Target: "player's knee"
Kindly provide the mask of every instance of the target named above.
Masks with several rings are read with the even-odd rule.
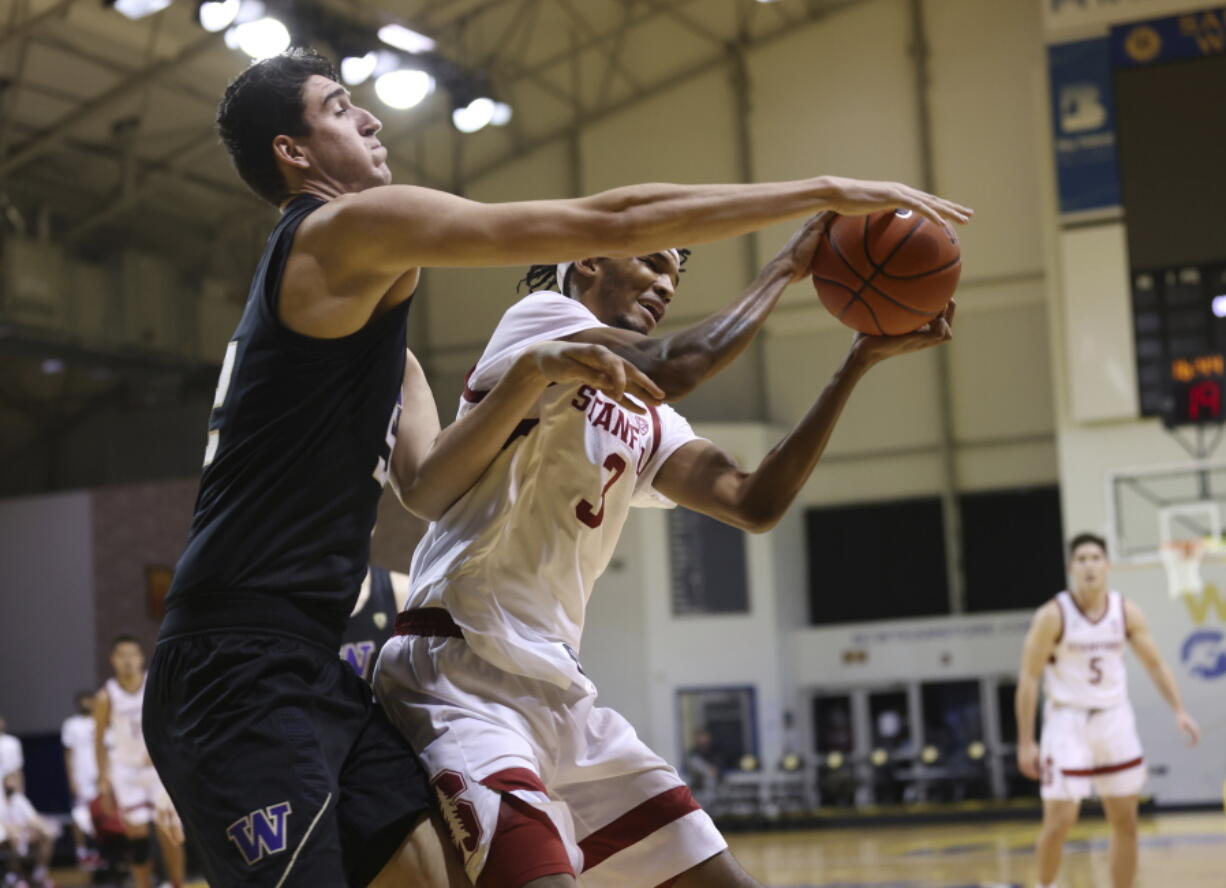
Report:
[[[128,854],[130,862],[135,866],[143,866],[149,863],[151,859],[151,847],[147,830],[143,837],[129,837],[128,842]]]

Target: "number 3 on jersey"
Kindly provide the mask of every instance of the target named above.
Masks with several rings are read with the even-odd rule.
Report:
[[[585,499],[580,501],[576,507],[575,512],[578,519],[584,524],[591,528],[598,528],[603,522],[605,507],[605,498],[608,491],[611,487],[623,474],[627,466],[626,461],[619,455],[615,453],[610,453],[604,462],[603,467],[613,473],[602,489],[599,506],[599,511],[595,511],[593,506]]]

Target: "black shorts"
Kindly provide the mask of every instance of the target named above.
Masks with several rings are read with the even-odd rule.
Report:
[[[143,729],[150,755],[184,824],[188,842],[200,853],[209,883],[215,886],[311,886],[315,888],[367,885],[385,865],[430,806],[429,789],[417,758],[373,700],[369,688],[336,652],[309,641],[274,634],[214,633],[169,638],[159,643],[152,658],[144,698]]]

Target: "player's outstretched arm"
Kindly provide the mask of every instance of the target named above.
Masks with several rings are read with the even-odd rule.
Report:
[[[1017,728],[1017,757],[1019,770],[1030,779],[1039,780],[1041,776],[1041,758],[1035,730],[1036,713],[1042,674],[1062,632],[1062,617],[1057,604],[1052,600],[1038,609],[1024,643],[1014,702]]]
[[[1175,713],[1177,728],[1191,746],[1199,741],[1199,726],[1184,708],[1183,700],[1173,674],[1158,650],[1149,629],[1147,618],[1135,603],[1125,600],[1124,605],[1129,642],[1160,693]]]
[[[833,214],[822,212],[810,218],[793,236],[774,258],[768,262],[734,303],[690,327],[665,336],[655,337],[607,326],[582,331],[568,338],[572,340],[603,344],[636,365],[660,385],[669,400],[681,398],[722,369],[739,356],[760,330],[787,286],[809,276],[814,253]]]
[[[565,261],[592,255],[630,257],[686,244],[700,244],[744,234],[781,221],[827,209],[852,216],[890,208],[910,208],[942,224],[970,221],[971,209],[902,184],[822,176],[809,179],[769,183],[701,185],[647,184],[620,187],[584,198],[485,204],[423,187],[388,185],[345,196],[318,211],[336,256],[357,268],[399,275],[415,267],[496,266]]]
[[[407,405],[401,415],[397,445],[393,452],[392,476],[400,501],[410,511],[427,520],[436,520],[473,485],[491,464],[547,386],[555,383],[589,385],[602,391],[632,412],[641,413],[642,409],[626,398],[627,392],[648,403],[660,403],[664,394],[639,370],[601,346],[563,342],[540,342],[526,349],[480,403],[453,424],[440,431],[433,399],[418,362],[410,355],[407,362],[402,402]]]
[[[939,345],[950,340],[954,309],[952,302],[943,316],[918,331],[903,336],[877,337],[858,335],[844,361],[810,409],[792,431],[769,452],[757,469],[749,473],[741,469],[730,455],[708,441],[693,441],[679,448],[662,467],[653,485],[671,500],[729,524],[759,534],[777,524],[813,471],[857,382],[873,366],[886,358]]]

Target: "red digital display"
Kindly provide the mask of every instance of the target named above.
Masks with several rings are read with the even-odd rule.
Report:
[[[1223,422],[1223,384],[1226,379],[1226,358],[1219,353],[1188,358],[1175,359],[1171,364],[1170,383],[1170,397],[1165,417],[1166,425],[1170,427],[1185,425],[1214,424]]]
[[[1189,422],[1220,421],[1222,409],[1221,380],[1206,379],[1192,384],[1187,390],[1187,408],[1186,417]]]

